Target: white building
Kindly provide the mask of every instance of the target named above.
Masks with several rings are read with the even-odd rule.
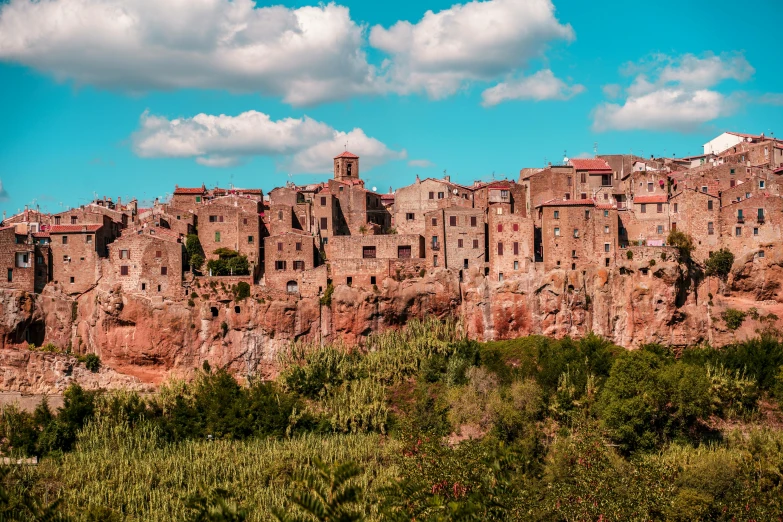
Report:
[[[760,136],[731,132],[724,132],[715,138],[704,144],[704,154],[718,154],[744,141],[750,142],[756,139],[760,139]]]

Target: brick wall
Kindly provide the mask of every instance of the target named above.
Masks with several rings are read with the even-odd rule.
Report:
[[[269,236],[264,239],[265,264],[264,273],[264,280],[267,287],[276,290],[285,291],[288,281],[299,281],[301,272],[315,268],[318,254],[317,247],[314,241],[314,237],[308,234],[300,232],[288,232],[281,234]]]
[[[594,232],[595,225],[593,220],[596,209],[592,204],[578,205],[542,206],[542,238],[543,260],[545,270],[559,269],[578,269],[595,263],[594,250],[595,241]]]
[[[526,179],[520,182],[526,186],[526,192],[528,195],[528,214],[536,216],[534,209],[543,203],[555,199],[561,199],[568,195],[568,199],[575,199],[575,179],[576,173],[572,166],[560,166],[556,167],[550,167],[528,176]]]
[[[472,191],[453,184],[446,180],[440,180],[429,178],[398,189],[395,194],[394,213],[394,224],[399,234],[424,234],[426,226],[423,218],[425,214],[434,210],[451,207],[472,208],[474,204]]]
[[[262,264],[261,255],[261,221],[259,215],[261,208],[261,203],[255,199],[238,196],[226,196],[217,198],[198,208],[196,212],[199,238],[207,260],[219,258],[214,252],[220,248],[226,248],[237,251],[242,255],[247,256],[251,272],[257,278]],[[288,214],[292,213],[289,207]]]
[[[95,285],[100,275],[99,256],[99,244],[106,239],[102,235],[103,227],[94,233],[85,232],[63,233],[51,233],[52,277],[54,281],[60,285],[66,293],[72,294],[85,292]]]
[[[164,296],[179,299],[182,295],[182,282],[184,255],[184,244],[171,239],[166,239],[145,233],[128,233],[116,240],[110,247],[109,264],[111,277],[122,286],[123,291],[127,293],[154,296]]]
[[[445,267],[458,270],[463,268],[467,259],[469,265],[483,269],[486,262],[486,212],[481,209],[472,209],[456,207],[450,207],[429,212],[424,216],[425,226],[425,235],[423,239],[425,246],[425,253],[429,266]],[[437,243],[432,239],[437,236]]]
[[[0,263],[4,272],[0,276],[0,288],[23,290],[31,293],[35,291],[35,247],[27,240],[27,236],[16,235],[14,227],[0,229]]]
[[[779,241],[783,234],[783,198],[774,196],[767,197],[755,196],[721,208],[720,213],[721,217],[722,233],[721,243],[732,251],[737,257],[749,251],[757,249],[761,243]],[[763,217],[759,220],[759,209]]]
[[[488,251],[490,279],[496,281],[512,278],[527,272],[530,264],[534,262],[534,223],[532,218],[528,218],[521,214],[499,213],[491,209],[488,213],[488,224],[489,244]]]
[[[339,260],[352,259],[368,260],[364,255],[374,255],[374,259],[398,259],[400,254],[404,255],[409,249],[411,258],[420,258],[424,257],[423,237],[416,234],[389,234],[385,235],[349,236],[335,236],[329,242],[327,252],[327,258],[330,262]]]
[[[720,200],[715,196],[690,189],[685,189],[672,196],[669,204],[671,228],[689,234],[693,240],[695,248],[692,257],[698,261],[702,261],[708,257],[709,252],[719,249],[721,233],[720,218]]]

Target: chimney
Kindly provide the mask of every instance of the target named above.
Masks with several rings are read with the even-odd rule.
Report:
[[[421,181],[419,176],[417,173],[416,178],[416,183],[420,183]]]
[[[444,178],[447,182],[450,182],[450,175],[445,175]]]

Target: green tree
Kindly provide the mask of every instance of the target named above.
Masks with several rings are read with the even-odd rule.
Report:
[[[722,317],[728,329],[733,331],[738,329],[743,323],[746,317],[746,313],[742,311],[732,308],[728,308],[722,313]]]
[[[204,252],[197,234],[190,234],[187,236],[185,245],[188,263],[193,271],[200,271],[205,260]]]
[[[218,259],[214,259],[207,262],[207,268],[213,276],[240,275],[249,275],[249,264],[246,256],[241,255],[236,251],[226,248],[220,248],[214,251],[214,255],[218,255]]]
[[[186,522],[243,522],[247,520],[248,514],[247,510],[241,507],[236,503],[228,499],[228,492],[221,489],[215,489],[209,495],[197,494],[190,497],[186,500],[185,505],[188,512]]]
[[[676,230],[672,230],[667,237],[667,244],[677,248],[681,260],[689,260],[694,249],[694,244],[691,236],[681,231]]]
[[[706,268],[705,273],[708,276],[716,276],[725,280],[730,272],[734,261],[734,255],[729,249],[723,248],[723,249],[710,253],[709,257],[705,263]]]
[[[291,495],[289,499],[295,508],[287,511],[281,510],[275,510],[274,514],[279,522],[289,522],[313,520],[321,522],[353,522],[365,519],[356,509],[362,492],[360,487],[351,482],[361,473],[358,466],[352,463],[337,464],[330,466],[317,460],[313,464],[315,469],[307,471],[300,475],[297,481],[300,491]]]

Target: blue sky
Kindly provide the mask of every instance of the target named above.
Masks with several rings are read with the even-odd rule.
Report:
[[[415,175],[438,176],[445,170],[458,182],[518,176],[519,169],[593,152],[595,142],[599,153],[697,154],[706,140],[725,130],[783,133],[783,70],[778,38],[783,2],[760,0],[744,15],[736,3],[659,1],[655,3],[497,0],[456,4],[441,1],[384,3],[346,1],[330,4],[291,2],[283,5],[222,0],[8,0],[0,2],[0,182],[0,209],[11,214],[30,203],[52,212],[89,201],[93,194],[146,200],[167,195],[174,186],[212,185],[272,188],[290,179],[298,184],[327,179],[331,158],[345,147],[363,157],[362,176],[381,192],[413,182]]]

